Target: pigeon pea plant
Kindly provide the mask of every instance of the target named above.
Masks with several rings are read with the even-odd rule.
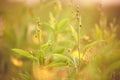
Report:
[[[62,54],[64,50],[62,49],[58,50],[55,48],[56,50],[53,51],[54,46],[52,46],[56,44],[55,43],[56,39],[52,38],[51,38],[51,34],[54,33],[56,33],[52,35],[52,37],[58,36],[56,34],[58,34],[60,30],[59,29],[65,25],[67,21],[66,19],[65,19],[61,21],[57,24],[57,28],[55,29],[50,26],[52,25],[47,25],[47,28],[51,28],[53,32],[51,32],[50,37],[46,43],[42,43],[42,40],[41,42],[42,35],[41,24],[39,20],[37,20],[36,30],[34,31],[35,33],[35,37],[38,41],[38,49],[34,49],[36,50],[32,51],[32,53],[29,52],[24,50],[15,48],[11,50],[14,51],[16,53],[17,53],[22,56],[23,56],[32,60],[33,64],[33,68],[38,68],[38,69],[43,66],[48,66],[46,67],[55,66],[61,66],[59,65],[63,66],[64,65],[65,67],[66,63],[58,62],[60,63],[50,63],[50,62],[52,58],[50,53],[55,53],[51,55],[56,56],[60,58],[60,60],[65,61],[66,61],[66,59],[70,61],[71,60],[67,57],[56,53],[60,53]],[[46,27],[46,24],[45,25]],[[56,32],[57,30],[57,33]]]
[[[37,69],[39,71],[35,71],[35,73],[37,72],[39,76],[40,73],[38,72],[42,69],[39,67],[45,66],[50,68],[53,67],[57,67],[68,66],[69,69],[68,74],[66,77],[66,79],[75,79],[77,80],[80,64],[80,59],[81,61],[80,54],[80,35],[81,19],[79,11],[78,10],[76,15],[77,17],[77,21],[79,25],[78,27],[78,31],[77,32],[71,24],[70,27],[63,27],[67,24],[68,20],[66,18],[62,20],[57,23],[57,21],[53,15],[54,14],[50,13],[50,18],[49,23],[45,23],[41,24],[40,19],[38,19],[36,23],[36,28],[34,32],[36,34],[34,35],[38,42],[37,49],[33,50],[32,53],[29,52],[25,50],[15,48],[11,50],[18,54],[27,58],[31,59],[33,63],[33,69]],[[50,33],[47,41],[46,42],[42,42],[43,33],[44,31],[42,30],[43,28],[42,26],[46,27],[44,28],[48,30],[50,31],[47,33]],[[69,46],[71,49],[75,47],[72,45],[78,46],[78,53],[79,57],[74,57],[70,54],[72,53],[69,49],[68,51]],[[69,36],[65,38],[65,37],[61,40],[59,36],[63,35]],[[83,49],[87,50],[91,45],[92,44],[88,45]],[[71,34],[74,39],[71,39],[71,37],[69,33],[73,33]],[[41,78],[37,76],[37,79],[41,79]],[[75,40],[75,42],[72,41]],[[74,47],[71,47],[72,46]]]
[[[35,37],[38,41],[38,46],[37,46],[38,48],[33,51],[32,52],[32,53],[29,52],[24,50],[15,48],[11,50],[18,54],[27,58],[31,59],[33,63],[33,68],[37,67],[38,68],[42,66],[51,67],[70,66],[68,67],[74,68],[72,71],[74,71],[75,68],[75,70],[76,72],[77,70],[77,68],[79,64],[79,59],[71,56],[71,51],[68,50],[68,47],[71,47],[73,45],[73,41],[71,40],[71,36],[69,36],[65,38],[64,36],[63,40],[59,39],[62,33],[62,35],[67,35],[65,36],[69,35],[67,34],[71,32],[73,33],[73,38],[74,36],[77,40],[78,39],[76,35],[77,35],[77,33],[71,25],[70,29],[72,30],[69,30],[69,27],[65,27],[68,21],[68,19],[66,19],[66,18],[62,20],[57,23],[55,18],[51,12],[50,15],[50,23],[45,23],[41,24],[40,20],[38,18],[36,25],[36,30],[34,31],[35,33]],[[45,26],[46,29],[50,31],[49,34],[50,32],[47,42],[44,42],[44,44],[41,40],[43,39],[41,39],[43,35],[43,29],[42,31],[43,27],[41,26]],[[70,73],[72,76],[71,71],[70,69]],[[71,77],[70,75],[67,76]]]

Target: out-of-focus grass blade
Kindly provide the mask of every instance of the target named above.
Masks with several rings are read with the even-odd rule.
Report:
[[[23,79],[26,80],[32,80],[30,76],[26,74],[20,74],[20,77],[21,75]]]
[[[14,28],[10,27],[12,28],[9,30],[8,29],[4,30],[3,35],[7,41],[7,43],[11,46],[16,46],[16,44],[15,44],[18,40],[16,36],[17,35]],[[11,32],[12,30],[12,34]]]
[[[102,32],[98,25],[95,25],[96,35],[97,39],[101,39],[102,37]]]
[[[75,38],[76,41],[78,41],[77,33],[75,29],[74,29],[72,25],[70,25],[71,30],[74,38]]]
[[[88,44],[87,45],[83,47],[83,52],[84,54],[87,50],[88,49],[92,47],[98,43],[100,42],[98,41],[93,41],[92,43]]]
[[[18,43],[18,48],[24,41],[25,43],[25,41],[27,38],[27,32],[28,28],[27,25],[23,28],[22,32],[23,31],[20,39]]]

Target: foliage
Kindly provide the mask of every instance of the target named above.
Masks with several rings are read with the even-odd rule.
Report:
[[[14,72],[14,74],[10,74],[13,76],[9,76],[10,80],[23,80],[77,80],[111,80],[114,72],[119,69],[120,65],[120,61],[119,60],[120,57],[119,52],[120,42],[118,39],[117,41],[116,31],[118,26],[114,25],[114,19],[111,25],[110,25],[106,17],[101,17],[103,18],[99,20],[101,21],[89,30],[88,24],[86,29],[90,31],[85,31],[86,27],[84,25],[84,16],[80,13],[78,5],[75,9],[76,16],[76,20],[72,19],[71,20],[71,15],[69,16],[66,15],[71,14],[69,10],[68,13],[62,8],[66,5],[62,5],[60,1],[52,0],[54,1],[44,2],[39,4],[36,8],[24,6],[24,13],[18,13],[17,15],[21,14],[23,16],[24,15],[23,19],[19,20],[20,21],[19,25],[18,23],[13,23],[14,25],[6,24],[6,27],[4,31],[3,29],[3,36],[4,36],[1,43],[3,48],[4,46],[3,53],[5,49],[7,54],[8,52],[9,58],[7,61],[9,61],[10,65],[12,65],[11,73]],[[4,67],[6,61],[3,61],[1,66],[0,69]],[[44,12],[42,11],[46,11],[45,14],[38,14]],[[51,9],[49,11],[49,8],[53,8]],[[2,42],[6,41],[5,42],[4,44]],[[18,65],[16,64],[21,64],[22,65]],[[9,22],[9,20],[7,21],[5,22]]]

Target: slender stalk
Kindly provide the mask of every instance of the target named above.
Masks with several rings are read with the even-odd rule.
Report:
[[[44,57],[43,53],[41,49],[41,40],[42,32],[40,28],[41,27],[41,23],[39,19],[38,19],[36,28],[36,32],[38,43],[38,47],[37,54],[39,61],[38,59],[38,64],[39,62],[41,66],[42,65],[44,64]]]
[[[78,24],[79,22],[78,29],[78,49],[79,61],[80,59],[80,53],[81,55],[80,46],[80,30],[82,26],[81,23],[81,16],[80,16],[79,20]],[[80,64],[80,63],[79,62],[79,64]]]
[[[79,9],[79,5],[78,3],[76,10],[76,15],[78,26],[77,30],[78,36],[78,52],[79,60],[80,60],[80,53],[81,55],[80,46],[81,46],[80,43],[80,30],[82,26],[81,19],[80,10]],[[79,61],[79,65],[80,65],[80,61]]]
[[[41,25],[40,20],[38,20],[37,25],[37,33],[39,45],[39,49],[41,46],[41,32],[42,34],[40,27]]]

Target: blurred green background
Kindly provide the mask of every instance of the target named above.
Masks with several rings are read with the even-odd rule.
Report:
[[[52,13],[55,18],[56,16],[56,22],[58,22],[63,19],[67,17],[68,21],[67,25],[69,26],[69,24],[75,24],[75,20],[71,17],[74,16],[74,12],[75,12],[71,6],[71,3],[66,1],[60,0],[62,1],[52,0],[42,0],[37,2],[37,0],[35,0],[36,2],[33,1],[32,3],[22,0],[24,1],[4,0],[0,0],[0,80],[23,80],[20,75],[23,73],[27,74],[31,80],[35,79],[33,78],[35,77],[30,75],[32,75],[32,69],[31,71],[32,65],[32,64],[29,59],[16,55],[15,56],[11,50],[13,48],[19,48],[24,49],[30,51],[38,46],[34,45],[37,43],[32,39],[31,33],[34,28],[34,24],[36,23],[36,18],[40,18],[41,23],[48,22],[46,23],[50,22],[50,13]],[[107,17],[107,21],[106,26],[110,27],[108,26],[115,25],[112,27],[116,27],[117,29],[116,33],[115,31],[116,38],[119,42],[120,38],[120,35],[119,37],[120,31],[120,5],[103,5],[102,9],[103,13],[98,9],[99,5],[100,4],[95,4],[91,5],[85,6],[80,6],[80,12],[82,19],[82,23],[81,36],[86,36],[86,35],[91,38],[90,39],[94,40],[96,38],[92,37],[97,33],[94,33],[95,28],[95,24],[100,24],[99,22],[101,18],[101,15],[103,15],[106,20]],[[120,72],[120,70],[114,71],[116,75],[114,79],[110,79],[113,80],[119,80]],[[82,41],[82,46],[90,42],[88,42]],[[42,29],[46,31],[46,27],[45,29],[43,24],[42,27],[43,25]],[[119,52],[120,46],[117,48],[119,55],[120,53]],[[67,34],[62,36],[70,35],[72,35],[68,33],[65,33]],[[93,79],[96,80],[93,77],[91,80]],[[46,41],[46,37],[44,40]],[[97,80],[101,80],[103,79],[99,79]],[[112,23],[113,21],[113,25]]]

